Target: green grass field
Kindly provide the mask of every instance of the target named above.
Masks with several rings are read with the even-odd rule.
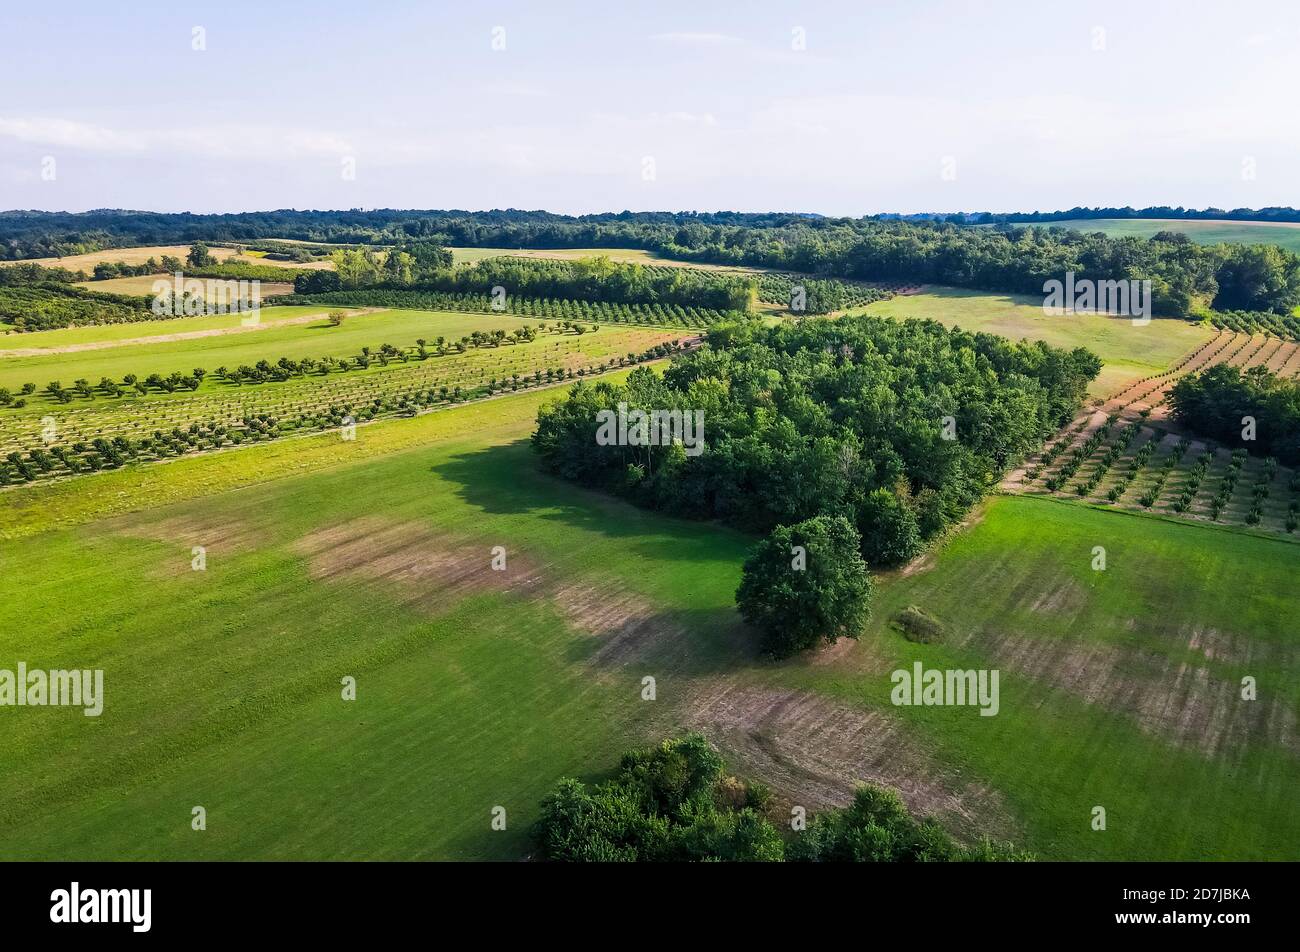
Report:
[[[25,766],[0,773],[0,858],[513,858],[524,854],[537,803],[558,777],[605,768],[626,747],[687,726],[707,730],[741,766],[772,766],[781,802],[811,802],[813,788],[908,772],[900,786],[914,808],[946,803],[939,816],[1013,838],[1047,858],[1284,858],[1298,835],[1293,632],[1300,550],[1265,540],[1034,499],[998,497],[920,571],[879,580],[874,619],[860,642],[778,665],[757,659],[731,601],[750,539],[725,529],[656,516],[541,475],[525,440],[545,393],[530,393],[362,428],[350,444],[331,433],[5,491],[0,521],[0,666],[104,668],[106,705],[99,719],[69,709],[0,707],[0,762]],[[887,672],[916,658],[932,666],[999,666],[1003,676],[1000,715],[981,719],[972,709],[891,707]],[[942,623],[945,637],[928,645],[906,641],[889,622],[904,607],[918,604]],[[1261,699],[1246,709],[1231,700],[1243,672],[1258,677]],[[1093,805],[1108,807],[1108,831],[1088,829]],[[1108,548],[1108,570],[1091,571],[1092,545]],[[508,830],[492,832],[490,810],[506,806]],[[192,806],[207,809],[208,830],[190,830]],[[342,677],[357,678],[357,701],[340,700]],[[193,545],[207,547],[207,570],[191,570]],[[657,701],[641,701],[642,677],[657,679]],[[506,549],[507,571],[490,570],[491,548]],[[860,725],[839,747],[825,734]]]
[[[862,677],[810,665],[799,679],[804,686],[884,708],[890,687],[886,672],[922,661],[927,668],[998,668],[1001,672],[1001,711],[986,719],[960,708],[899,708],[941,758],[999,791],[1007,811],[1022,822],[1022,839],[1043,856],[1096,859],[1288,859],[1300,828],[1292,793],[1300,779],[1295,727],[1300,707],[1293,625],[1300,603],[1293,581],[1300,569],[1300,550],[1286,543],[1038,499],[995,496],[977,522],[909,577],[892,577],[879,586],[870,631],[842,660]],[[943,637],[929,644],[913,643],[891,628],[890,620],[907,606],[918,606],[943,625]],[[1104,833],[1090,829],[1090,810],[1105,806],[1109,820]],[[1257,678],[1259,700],[1240,699],[1240,678]],[[1093,571],[1093,546],[1106,548],[1106,570]]]
[[[1148,238],[1162,231],[1183,232],[1200,244],[1232,243],[1249,244],[1263,243],[1275,244],[1294,252],[1300,252],[1300,224],[1238,221],[1214,221],[1139,219],[1098,219],[1094,220],[1070,220],[1046,223],[1050,226],[1057,226],[1088,232],[1102,232],[1113,237],[1125,237],[1132,236]]]
[[[1156,319],[1144,326],[1135,326],[1129,319],[1092,315],[1045,315],[1041,298],[928,286],[924,293],[901,296],[867,305],[865,312],[903,318],[926,318],[970,331],[997,334],[1013,339],[1040,339],[1059,347],[1086,347],[1103,359],[1104,368],[1091,390],[1097,396],[1113,393],[1144,377],[1164,370],[1214,335],[1213,329],[1174,319]]]
[[[26,568],[5,574],[2,654],[42,665],[75,664],[106,668],[106,709],[98,720],[64,709],[0,709],[0,758],[32,766],[0,777],[2,856],[513,858],[525,848],[525,829],[539,799],[561,773],[582,773],[664,727],[639,701],[641,671],[593,661],[594,638],[567,625],[561,605],[588,589],[637,597],[702,625],[687,664],[657,668],[669,698],[694,671],[727,657],[731,590],[745,541],[710,527],[664,521],[535,475],[526,447],[508,444],[528,429],[538,395],[515,398],[505,421],[458,411],[398,423],[426,440],[470,422],[477,433],[361,464],[355,463],[129,517],[31,537],[3,547]],[[406,579],[372,576],[365,559],[422,552],[426,572]],[[340,568],[335,551],[310,554],[311,538],[340,529],[354,534],[356,565]],[[465,583],[453,582],[438,566],[441,558],[475,563]],[[237,461],[245,474],[282,448],[267,445]],[[489,831],[490,809],[501,803],[510,812],[507,832]],[[190,545],[209,544],[207,571],[190,571]],[[208,809],[209,830],[193,834],[188,820],[194,804]],[[338,683],[345,674],[358,678],[358,701],[343,703]],[[166,480],[195,478],[196,467],[153,467]],[[494,544],[507,547],[507,572],[488,568]],[[364,448],[379,427],[363,428],[348,452]],[[338,437],[303,442],[338,449]]]

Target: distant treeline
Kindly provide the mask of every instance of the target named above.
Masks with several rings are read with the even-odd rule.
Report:
[[[720,310],[745,310],[754,294],[753,281],[740,277],[687,268],[646,268],[639,265],[615,263],[604,257],[571,261],[514,257],[490,258],[469,266],[418,268],[415,256],[396,248],[388,253],[381,265],[368,251],[336,253],[336,271],[302,272],[295,280],[295,294],[317,294],[372,286],[378,289],[410,289],[456,293],[492,293],[494,288],[503,288],[508,295],[632,304],[672,304]]]
[[[976,228],[945,221],[824,218],[787,214],[703,213],[622,213],[574,217],[512,210],[486,212],[373,210],[340,212],[292,211],[201,216],[124,212],[62,213],[0,212],[0,252],[10,259],[52,254],[56,246],[79,250],[96,243],[153,244],[201,239],[224,242],[272,238],[292,238],[361,245],[385,245],[421,241],[446,246],[553,249],[603,247],[638,248],[697,262],[746,265],[845,279],[943,284],[991,291],[1042,294],[1044,282],[1074,271],[1077,277],[1101,280],[1151,279],[1156,314],[1186,317],[1206,308],[1287,313],[1300,303],[1300,258],[1271,244],[1202,246],[1172,231],[1147,239],[1032,227]]]
[[[1174,385],[1169,396],[1173,419],[1198,433],[1230,446],[1273,457],[1290,466],[1300,465],[1300,385],[1294,380],[1281,378],[1261,366],[1245,370],[1219,363],[1202,372],[1185,376]]]
[[[1152,206],[1136,209],[1130,206],[1118,207],[1077,207],[1064,211],[1017,213],[994,213],[990,212],[972,213],[966,217],[969,221],[1029,223],[1094,219],[1160,219],[1185,220],[1279,222],[1300,222],[1300,210],[1285,206],[1264,207],[1259,209],[1241,208],[1226,210],[1212,207],[1204,209],[1189,209],[1181,207]]]
[[[541,409],[533,443],[548,470],[565,478],[625,495],[638,503],[682,515],[719,520],[761,533],[823,514],[845,516],[861,535],[864,559],[877,566],[902,563],[968,510],[1009,465],[1023,458],[1076,412],[1101,364],[1088,350],[1063,351],[1041,342],[1012,342],[990,335],[950,330],[933,321],[901,321],[861,316],[774,326],[730,325],[709,331],[706,346],[676,359],[663,376],[635,371],[624,386],[605,382],[575,388],[564,400]],[[597,442],[597,413],[621,410],[631,420],[635,411],[701,412],[704,452],[690,454],[667,434],[629,428],[627,440]]]

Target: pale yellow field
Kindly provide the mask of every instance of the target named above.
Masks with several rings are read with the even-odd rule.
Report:
[[[33,263],[47,267],[62,267],[73,271],[82,270],[89,273],[99,263],[125,263],[131,265],[143,264],[151,258],[160,261],[163,256],[171,256],[184,260],[189,251],[189,245],[171,245],[108,249],[91,253],[60,258],[55,257],[28,259],[21,263]],[[221,262],[231,261],[241,263],[281,267],[292,270],[301,269],[329,269],[334,266],[329,260],[302,264],[246,254],[238,254],[231,248],[208,246],[212,256]]]
[[[21,263],[33,263],[47,267],[62,267],[71,270],[91,271],[96,264],[121,262],[132,265],[144,264],[151,257],[159,260],[166,254],[183,260],[189,252],[189,245],[172,245],[109,249],[91,253],[60,258],[54,257],[27,260]],[[220,261],[224,261],[234,256],[234,250],[228,248],[210,247],[213,257]]]

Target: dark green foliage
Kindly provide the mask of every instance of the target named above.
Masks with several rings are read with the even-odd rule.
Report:
[[[1300,385],[1296,381],[1278,377],[1261,366],[1244,371],[1226,364],[1218,364],[1202,372],[1185,376],[1175,384],[1169,395],[1173,418],[1199,433],[1262,455],[1271,455],[1287,465],[1300,464]],[[1243,442],[1243,417],[1255,418],[1255,440]]]
[[[743,566],[742,580],[736,595],[737,606],[744,620],[763,634],[765,651],[779,658],[844,637],[857,638],[870,613],[871,582],[859,551],[860,537],[844,516],[818,516],[789,527],[778,526],[754,551]]]
[[[7,285],[0,281],[0,322],[11,324],[16,331],[33,331],[93,324],[125,323],[156,319],[149,306],[149,299],[111,294],[97,294],[76,286],[55,282],[25,285]],[[9,268],[0,268],[1,274]]]
[[[299,273],[294,280],[294,290],[296,294],[318,294],[339,291],[342,287],[341,280],[337,272],[325,270],[309,270]]]
[[[766,788],[726,775],[723,761],[701,736],[692,735],[664,741],[658,747],[626,753],[614,778],[590,787],[574,779],[563,779],[542,804],[541,816],[533,830],[541,860],[599,862],[622,861],[844,861],[848,862],[955,861],[1026,861],[1034,858],[1010,844],[994,844],[986,838],[973,848],[960,847],[934,821],[914,821],[894,791],[869,787],[860,788],[849,809],[828,811],[810,818],[807,829],[783,835],[763,814],[771,797]]]
[[[574,779],[562,780],[542,805],[542,814],[533,831],[543,859],[567,861],[774,861],[782,858],[782,842],[774,827],[746,802],[735,804],[726,792],[736,781],[723,775],[723,761],[698,734],[662,742],[658,747],[626,753],[614,778],[591,788]]]
[[[1031,861],[1033,855],[1016,849],[1011,843],[995,844],[985,837],[975,848],[963,847],[955,843],[939,825],[928,819],[919,822],[912,817],[897,794],[891,789],[864,787],[857,791],[852,804],[843,810],[830,811],[813,817],[803,833],[791,839],[786,850],[787,861],[824,862],[951,862],[974,861]]]
[[[627,495],[642,504],[684,515],[720,519],[745,530],[763,533],[823,514],[845,516],[861,532],[863,555],[872,563],[889,564],[904,560],[967,510],[1011,463],[1019,461],[1073,414],[1101,364],[1088,350],[1063,351],[1039,342],[1011,342],[989,335],[947,329],[936,323],[861,316],[837,320],[815,319],[769,328],[724,325],[710,332],[706,346],[677,358],[661,379],[648,371],[634,372],[623,387],[604,382],[575,388],[565,400],[542,408],[533,442],[547,469],[567,478]],[[632,411],[678,410],[703,414],[703,451],[689,456],[678,445],[597,445],[597,412],[615,410],[621,401]],[[953,417],[956,439],[944,439],[944,417]]]

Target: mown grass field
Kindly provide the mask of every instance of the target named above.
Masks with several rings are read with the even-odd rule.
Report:
[[[1285,543],[1024,497],[994,497],[972,526],[910,575],[888,578],[879,588],[870,632],[841,659],[861,677],[810,664],[800,679],[805,686],[876,706],[888,706],[888,672],[920,659],[927,667],[1000,668],[1002,710],[993,718],[960,708],[893,708],[925,737],[925,743],[964,777],[973,776],[997,789],[1002,808],[1023,824],[1023,840],[1046,856],[1109,859],[1190,859],[1293,858],[1300,825],[1291,794],[1300,778],[1296,726],[1300,703],[1294,630],[1300,550]],[[907,606],[918,606],[940,622],[944,634],[929,645],[908,641],[890,623]],[[1107,831],[1093,832],[1090,811],[1099,804],[1108,810]],[[1240,699],[1240,678],[1257,678],[1258,701]],[[1106,548],[1106,570],[1093,570],[1095,545]]]
[[[1087,232],[1101,232],[1114,237],[1134,236],[1148,238],[1162,231],[1183,232],[1200,244],[1234,243],[1243,244],[1275,244],[1294,252],[1300,252],[1300,224],[1238,221],[1211,221],[1144,219],[1091,219],[1054,222],[1048,224]]]
[[[781,804],[834,802],[861,780],[896,783],[915,810],[932,810],[957,830],[1006,834],[1048,858],[1283,858],[1297,841],[1294,637],[1300,549],[1255,538],[1033,499],[998,498],[920,570],[879,580],[874,617],[862,640],[779,665],[760,660],[731,606],[749,539],[726,529],[653,515],[541,475],[525,441],[544,391],[359,428],[355,443],[331,433],[5,491],[0,521],[0,657],[5,665],[103,667],[107,700],[100,719],[66,709],[0,708],[0,778],[0,856],[7,858],[512,858],[524,855],[537,802],[559,776],[603,769],[626,747],[684,726],[705,729],[737,763],[776,784]],[[1001,667],[1001,713],[985,719],[969,708],[893,708],[888,672],[917,658],[930,666]],[[906,605],[920,605],[943,625],[943,638],[927,645],[907,641],[889,622]],[[1259,678],[1260,701],[1232,702],[1242,673]],[[1093,805],[1108,807],[1108,831],[1088,829]],[[191,570],[192,545],[207,547],[207,571]],[[1108,570],[1092,572],[1092,546],[1107,547]],[[192,806],[207,808],[208,830],[190,830]],[[506,806],[508,830],[492,832],[490,810]],[[340,699],[342,677],[357,678],[357,701]],[[656,678],[657,701],[641,701],[642,677]],[[495,545],[506,548],[507,572],[490,570]]]
[[[106,668],[106,713],[96,721],[69,710],[1,710],[0,753],[6,763],[25,765],[0,777],[2,856],[500,858],[520,855],[537,801],[561,773],[583,773],[665,726],[640,698],[642,666],[624,670],[591,659],[594,638],[565,624],[563,591],[632,592],[670,612],[725,621],[743,539],[705,526],[670,523],[532,474],[525,447],[502,447],[527,431],[540,394],[498,404],[404,421],[389,430],[445,443],[127,517],[34,536],[3,547],[26,567],[5,577],[1,653],[37,664],[84,664]],[[671,698],[694,668],[721,661],[731,649],[704,624],[687,663],[660,672],[663,696]],[[153,467],[150,476],[201,483],[233,462],[245,476],[279,445],[199,466]],[[366,566],[385,551],[421,555],[415,576],[376,577]],[[312,537],[342,528],[359,548],[310,552]],[[207,572],[190,571],[190,546],[201,536],[209,546]],[[336,436],[302,441],[300,459],[341,446]],[[507,832],[489,831],[490,809],[501,803],[510,812]],[[210,828],[200,835],[189,830],[191,806],[206,806]],[[358,701],[342,702],[338,680],[348,674],[358,678]],[[440,567],[443,558],[475,565],[455,582]],[[492,573],[490,548],[507,547],[509,571]],[[364,454],[378,427],[369,427],[343,451]]]
[[[1105,366],[1091,389],[1095,396],[1105,396],[1122,389],[1137,380],[1163,370],[1213,336],[1214,329],[1178,320],[1154,319],[1146,326],[1135,326],[1129,319],[1096,315],[1070,315],[1054,316],[1044,313],[1042,298],[927,286],[924,293],[900,296],[867,305],[865,312],[896,317],[931,319],[970,331],[996,334],[1013,339],[1040,339],[1058,347],[1086,347],[1102,358]]]

